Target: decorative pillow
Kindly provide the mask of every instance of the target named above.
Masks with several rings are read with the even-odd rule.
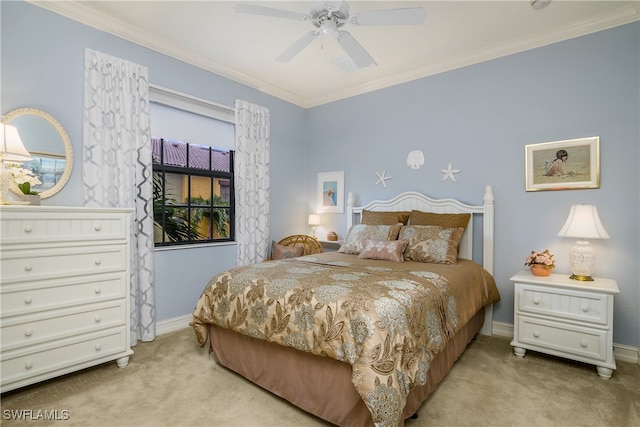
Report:
[[[364,247],[362,251],[358,256],[358,258],[365,259],[370,259],[383,260],[397,262],[404,262],[403,253],[407,244],[407,240],[373,240],[367,239],[364,243]]]
[[[407,224],[411,212],[407,211],[375,211],[363,210],[361,215],[361,219],[360,223],[364,224],[373,225],[392,225],[398,223],[403,223],[403,226]]]
[[[442,214],[413,210],[410,215],[409,221],[408,225],[429,225],[450,228],[454,228],[461,227],[465,230],[472,214],[469,213],[463,213],[459,214],[447,213]]]
[[[377,240],[396,240],[399,232],[403,225],[401,222],[393,225],[376,225],[358,224],[351,227],[343,244],[337,251],[341,253],[352,254],[358,255],[364,247],[364,242],[366,239]]]
[[[272,248],[272,260],[278,260],[299,257],[304,254],[304,246],[289,246],[281,245],[273,241]]]
[[[463,227],[449,228],[434,226],[409,225],[403,227],[399,235],[399,239],[408,240],[404,255],[405,260],[411,260],[420,262],[450,264],[457,264],[458,247],[464,231]]]

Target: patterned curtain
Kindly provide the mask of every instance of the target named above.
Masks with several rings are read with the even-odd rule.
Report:
[[[131,288],[131,345],[135,345],[138,340],[149,341],[155,339],[155,303],[154,268],[152,159],[150,139],[149,92],[148,71],[146,67],[95,51],[85,49],[83,132],[83,205],[88,206],[119,207],[133,208],[131,233],[130,264]]]
[[[238,245],[237,260],[237,266],[258,263],[266,259],[269,246],[270,200],[270,120],[268,109],[236,99],[235,106],[235,120],[236,132],[234,162],[236,240]]]

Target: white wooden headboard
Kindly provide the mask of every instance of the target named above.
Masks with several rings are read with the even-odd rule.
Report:
[[[379,211],[405,211],[418,210],[426,212],[443,213],[471,213],[471,217],[460,244],[459,257],[467,259],[473,259],[473,220],[476,215],[482,215],[483,230],[481,234],[483,251],[482,256],[482,265],[489,273],[493,274],[494,254],[494,196],[491,186],[486,186],[482,205],[469,205],[453,199],[433,199],[423,194],[415,192],[408,192],[400,194],[392,199],[383,201],[379,200],[373,201],[363,206],[355,207],[353,194],[349,193],[347,201],[347,231],[354,224],[359,224],[362,210]],[[486,306],[485,311],[485,323],[480,333],[491,336],[492,306]]]

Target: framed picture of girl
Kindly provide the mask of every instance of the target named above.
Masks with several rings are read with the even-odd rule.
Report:
[[[318,173],[317,206],[318,212],[331,213],[344,213],[344,171],[340,171],[338,172],[328,172]]]
[[[600,187],[599,136],[585,138],[525,145],[525,161],[526,191],[560,190],[579,189],[591,189]]]

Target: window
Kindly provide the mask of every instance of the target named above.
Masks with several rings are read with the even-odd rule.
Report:
[[[154,240],[156,246],[160,246],[227,241],[234,240],[234,202],[233,151],[163,138],[152,138],[154,185],[154,217],[155,227]]]

